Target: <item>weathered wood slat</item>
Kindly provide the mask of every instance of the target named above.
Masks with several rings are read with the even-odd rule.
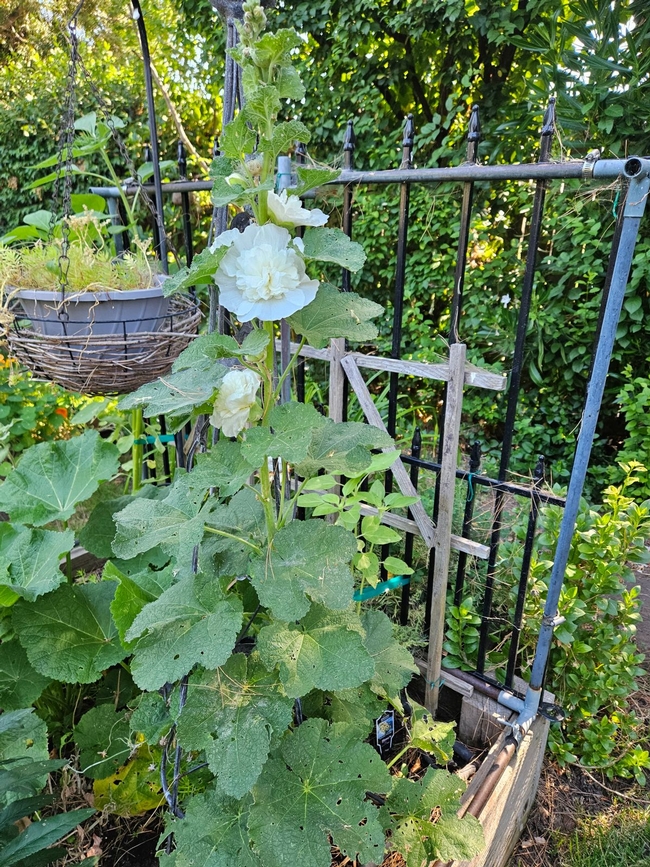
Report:
[[[465,344],[455,343],[450,348],[449,368],[450,378],[448,383],[439,484],[440,491],[437,516],[437,529],[434,550],[435,554],[431,592],[431,607],[425,701],[425,705],[435,714],[437,707],[441,669],[442,649],[445,627],[445,612],[451,547],[450,542],[453,514],[456,466],[462,409],[466,348]]]
[[[329,417],[336,422],[342,422],[344,415],[345,389],[345,376],[344,371],[341,365],[341,360],[345,352],[345,340],[341,338],[331,340],[330,347],[329,394],[328,404],[329,406]]]
[[[369,423],[385,431],[385,426],[356,364],[355,358],[350,355],[346,355],[341,360],[341,364],[356,395],[363,411]],[[436,529],[432,521],[427,514],[420,500],[409,508],[423,539],[429,548],[433,547],[436,536]],[[403,495],[417,497],[419,496],[399,456],[391,467],[392,474],[400,490]]]
[[[300,356],[326,361],[331,361],[331,353],[329,348],[323,349],[316,349],[308,345],[304,345],[300,351]],[[299,344],[293,341],[290,346],[293,355],[299,348]],[[276,347],[279,351],[279,341],[276,340]]]
[[[348,353],[355,359],[358,366],[366,368],[422,377],[446,382],[450,379],[449,365],[444,363],[432,363],[393,359],[356,353]],[[507,378],[503,375],[490,372],[467,364],[464,375],[464,384],[497,391],[505,390]]]

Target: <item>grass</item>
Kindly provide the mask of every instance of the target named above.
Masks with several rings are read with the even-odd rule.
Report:
[[[590,819],[580,823],[579,828],[569,840],[565,855],[560,863],[565,867],[650,867],[650,808],[627,808],[618,812],[608,811]]]

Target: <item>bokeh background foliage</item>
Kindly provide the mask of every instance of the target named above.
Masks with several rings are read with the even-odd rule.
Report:
[[[466,123],[472,103],[480,104],[483,137],[479,158],[490,163],[536,160],[541,118],[550,93],[557,96],[558,129],[552,158],[581,157],[597,146],[605,157],[650,152],[647,110],[650,76],[650,17],[644,0],[497,0],[440,0],[424,3],[389,0],[277,0],[278,25],[293,25],[305,36],[300,59],[308,96],[298,110],[313,134],[309,152],[319,161],[338,162],[347,118],[355,119],[356,166],[377,169],[399,164],[402,120],[411,111],[417,127],[415,161],[418,166],[456,164],[464,160]],[[578,190],[573,184],[551,184],[527,345],[523,398],[515,445],[515,471],[528,474],[539,451],[549,456],[555,480],[565,481],[580,412],[615,216],[620,201],[617,188]],[[61,26],[76,4],[59,0],[0,0],[0,234],[45,202],[50,193],[25,189],[37,174],[29,167],[55,150],[59,114],[64,90],[67,52]],[[477,188],[461,335],[469,344],[472,361],[509,370],[532,200],[532,185],[511,183]],[[144,0],[155,68],[188,136],[206,158],[219,131],[223,72],[223,27],[209,0]],[[413,190],[406,296],[405,349],[412,357],[431,358],[444,352],[459,219],[460,188],[441,185]],[[127,121],[126,140],[137,163],[148,139],[141,60],[127,0],[86,0],[79,23],[84,63],[113,112]],[[633,412],[635,442],[650,451],[638,410],[639,395],[647,393],[648,375],[643,323],[650,313],[648,282],[650,230],[644,228],[619,332],[592,474],[594,489],[617,474],[616,456],[626,437],[626,408]],[[391,308],[398,203],[396,190],[370,188],[356,191],[355,236],[366,245],[369,264],[357,279],[358,290]],[[480,437],[490,460],[500,436],[504,408],[497,397],[471,396],[467,405],[467,438]],[[179,132],[161,88],[156,88],[162,157],[174,159]],[[430,425],[439,397],[412,390],[403,400],[426,404],[419,421]],[[95,98],[83,77],[79,85],[79,114],[98,109]],[[208,218],[208,203],[196,200],[197,217]],[[382,351],[390,338],[387,314]]]

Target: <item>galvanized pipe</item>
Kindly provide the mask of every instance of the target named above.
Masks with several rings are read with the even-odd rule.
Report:
[[[634,253],[637,235],[650,187],[650,160],[633,157],[625,162],[624,172],[630,181],[623,217],[619,247],[616,251],[610,290],[591,377],[588,384],[584,410],[555,556],[528,691],[538,707],[544,674],[550,652],[559,599],[563,583],[595,433],[618,324]]]

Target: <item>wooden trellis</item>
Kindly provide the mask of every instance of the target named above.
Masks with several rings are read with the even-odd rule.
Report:
[[[410,507],[411,519],[387,513],[382,516],[383,523],[400,530],[420,536],[429,550],[435,551],[426,678],[426,704],[432,712],[437,708],[440,683],[447,586],[451,550],[461,551],[471,556],[486,560],[489,556],[489,547],[452,533],[455,483],[464,387],[471,386],[498,391],[506,388],[506,377],[466,364],[466,344],[451,344],[448,363],[433,363],[399,360],[346,351],[344,339],[331,340],[330,348],[319,350],[304,346],[300,355],[329,363],[329,416],[337,422],[343,419],[346,379],[356,396],[368,423],[382,430],[386,428],[363,378],[362,369],[415,376],[448,383],[439,481],[440,489],[437,518],[435,525],[420,501]],[[419,496],[400,457],[398,457],[390,469],[399,490],[405,496]],[[298,349],[298,345],[291,345],[294,352]]]

